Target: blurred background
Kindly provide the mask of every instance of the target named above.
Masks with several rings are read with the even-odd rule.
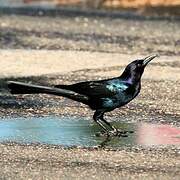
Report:
[[[150,6],[173,6],[180,5],[180,1],[178,0],[0,0],[2,6],[3,5],[23,5],[21,4],[28,5],[41,5],[46,4],[44,5],[51,4],[52,4],[56,6],[61,5],[73,5],[71,4],[78,5],[84,5],[97,7],[98,6],[109,7],[113,8],[112,7],[118,8],[119,7],[131,7]]]
[[[160,7],[158,6],[165,7],[175,7],[180,6],[180,1],[178,0],[0,0],[0,5],[3,6],[55,6],[60,6],[64,5],[69,6],[76,5],[74,6],[85,7],[104,8],[133,8],[152,7]]]

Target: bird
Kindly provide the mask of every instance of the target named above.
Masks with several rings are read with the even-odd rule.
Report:
[[[102,128],[103,133],[109,136],[113,135],[115,136],[125,134],[126,132],[119,129],[111,125],[111,123],[104,119],[104,114],[111,111],[117,108],[119,108],[125,105],[131,101],[140,93],[141,87],[141,78],[145,68],[154,58],[159,56],[155,54],[156,55],[151,55],[144,58],[138,59],[133,61],[127,65],[121,75],[117,77],[102,80],[88,81],[80,82],[72,84],[66,85],[52,85],[51,87],[45,86],[36,85],[15,81],[8,81],[7,83],[9,91],[13,94],[37,94],[42,93],[49,94],[66,97],[72,100],[77,101],[89,106],[94,112],[93,118],[96,123]]]

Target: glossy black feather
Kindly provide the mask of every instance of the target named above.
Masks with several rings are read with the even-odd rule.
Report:
[[[110,97],[116,93],[112,91],[111,91],[106,87],[107,85],[107,81],[91,81],[87,82],[83,82],[75,84],[69,85],[57,85],[54,87],[65,89],[71,90],[80,94],[86,95],[90,97]]]

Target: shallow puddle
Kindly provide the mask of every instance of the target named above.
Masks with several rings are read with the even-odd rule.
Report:
[[[72,117],[65,118],[55,117],[42,117],[44,118],[36,117],[31,118],[18,118],[0,119],[0,142],[4,142],[9,141],[24,143],[39,143],[59,145],[68,146],[84,146],[88,147],[100,145],[104,144],[111,147],[130,146],[137,145],[148,146],[157,145],[155,146],[162,145],[166,146],[169,145],[180,145],[180,128],[168,125],[155,124],[141,123],[136,124],[130,123],[122,123],[118,122],[112,123],[117,127],[122,129],[135,132],[131,134],[129,132],[128,137],[118,137],[110,138],[107,142],[105,137],[98,137],[94,135],[100,131],[100,129],[93,121],[85,119],[84,118],[80,119]]]

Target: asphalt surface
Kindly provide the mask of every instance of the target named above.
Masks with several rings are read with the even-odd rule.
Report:
[[[141,95],[129,104],[120,110],[118,109],[106,115],[109,121],[125,119],[130,122],[152,122],[169,124],[173,124],[179,127],[180,113],[180,73],[179,51],[180,47],[179,21],[171,19],[147,18],[117,17],[87,15],[82,13],[77,16],[68,16],[68,13],[55,16],[43,16],[9,15],[1,13],[0,22],[0,59],[2,69],[0,75],[0,85],[2,89],[0,96],[0,115],[2,118],[9,117],[24,117],[53,115],[60,116],[67,116],[92,117],[92,112],[85,106],[60,97],[44,95],[23,95],[13,96],[7,93],[5,82],[7,80],[17,80],[45,84],[72,83],[85,80],[106,78],[116,76],[120,73],[128,62],[137,57],[157,53],[161,55],[158,62],[153,62],[147,69],[143,77]],[[5,179],[56,179],[60,178],[65,179],[120,179],[179,179],[180,173],[180,150],[177,146],[146,148],[141,147],[112,149],[95,147],[89,149],[80,147],[66,148],[59,146],[55,146],[36,144],[25,145],[12,143],[5,143],[0,145],[0,178]]]

